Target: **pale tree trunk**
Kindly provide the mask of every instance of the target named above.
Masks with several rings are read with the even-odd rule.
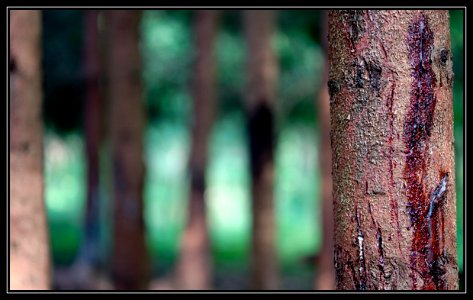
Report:
[[[458,289],[458,273],[456,251],[455,177],[453,135],[452,84],[453,77],[448,12],[439,10],[431,11],[408,10],[396,11],[351,11],[330,11],[329,16],[329,58],[330,64],[329,83],[331,113],[334,196],[336,285],[338,289]]]
[[[252,210],[252,231],[251,274],[251,289],[276,289],[278,285],[277,259],[275,237],[275,214],[273,194],[274,168],[273,150],[274,146],[274,108],[276,97],[277,63],[276,58],[271,46],[271,36],[274,29],[275,15],[273,11],[244,11],[244,21],[247,43],[247,66],[248,82],[246,99],[247,109],[250,161],[251,168]]]
[[[10,84],[10,195],[9,203],[10,209],[10,242],[9,246],[10,270],[10,289],[19,290],[42,290],[50,288],[50,256],[48,227],[45,209],[43,173],[43,129],[41,104],[42,100],[41,41],[41,12],[28,10],[11,10],[10,15],[10,56],[9,60]]]
[[[216,105],[214,43],[217,30],[218,11],[196,11],[194,24],[195,34],[195,47],[194,70],[192,86],[193,90],[193,106],[192,141],[189,166],[191,183],[190,197],[188,204],[187,224],[181,241],[180,256],[177,268],[177,287],[181,289],[210,289],[212,284],[212,264],[210,252],[210,245],[208,228],[206,218],[206,211],[205,198],[207,158],[208,145],[213,124]]]
[[[319,158],[321,175],[321,193],[322,211],[321,215],[322,221],[322,248],[317,260],[318,273],[315,282],[315,290],[335,290],[335,275],[333,255],[333,226],[332,181],[332,158],[330,136],[330,111],[328,85],[327,86],[328,76],[327,45],[328,21],[327,12],[323,12],[322,19],[322,44],[324,52],[324,65],[321,89],[317,98],[317,106],[319,114],[320,138]]]
[[[145,237],[143,213],[143,190],[145,170],[143,159],[143,132],[145,120],[142,96],[141,69],[141,58],[139,48],[139,27],[141,16],[141,11],[112,10],[105,13],[109,41],[107,58],[108,90],[110,117],[109,125],[112,154],[113,194],[112,192],[113,212],[112,275],[116,289],[145,289],[148,283],[150,271]]]

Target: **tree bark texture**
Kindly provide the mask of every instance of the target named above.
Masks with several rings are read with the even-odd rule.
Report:
[[[41,104],[42,100],[41,59],[41,12],[29,10],[11,10],[10,15],[10,55],[9,60],[10,100],[10,197],[9,201],[10,213],[10,242],[9,246],[10,272],[9,284],[11,290],[44,290],[50,288],[50,265],[49,236],[44,197],[43,168],[43,129]]]
[[[99,12],[95,10],[90,10],[85,12],[85,39],[84,48],[85,82],[86,94],[84,119],[87,165],[87,195],[85,215],[85,231],[83,244],[81,254],[83,260],[92,267],[97,267],[99,256],[99,193],[99,155],[101,139],[101,122],[100,118],[102,105],[102,97],[99,84],[100,72],[99,45],[98,18]]]
[[[250,160],[252,183],[252,224],[251,283],[253,289],[276,289],[278,285],[277,259],[275,237],[275,214],[273,194],[274,168],[274,108],[276,97],[277,64],[276,57],[271,46],[271,38],[274,28],[275,15],[273,11],[244,11],[244,21],[247,43],[247,72],[248,76],[246,101],[247,110]]]
[[[322,21],[322,42],[325,60],[322,78],[323,83],[317,99],[317,106],[319,114],[320,138],[319,159],[321,176],[322,230],[323,241],[322,242],[322,248],[318,257],[317,263],[318,271],[315,282],[315,290],[335,290],[335,272],[333,262],[333,222],[332,173],[332,157],[330,135],[330,111],[328,85],[325,84],[328,80],[327,36],[328,30],[328,21],[327,12],[323,12]]]
[[[141,58],[139,48],[139,27],[141,16],[141,11],[110,10],[106,12],[107,29],[109,36],[107,62],[109,107],[110,111],[110,134],[112,153],[113,195],[114,214],[113,231],[112,264],[112,276],[117,289],[146,289],[149,278],[149,265],[145,234],[143,214],[143,189],[145,170],[143,159],[143,132],[145,120],[142,98],[141,67]]]
[[[191,183],[190,196],[188,204],[187,224],[181,242],[181,251],[177,271],[178,287],[182,289],[210,289],[212,285],[212,264],[210,252],[210,241],[206,218],[205,192],[206,184],[205,175],[207,167],[207,157],[208,145],[213,126],[216,104],[214,41],[216,36],[219,12],[200,10],[195,12],[194,28],[195,32],[195,43],[194,71],[192,83],[193,95],[193,108],[192,141],[189,167]]]
[[[431,290],[458,289],[458,273],[456,249],[455,174],[454,162],[452,88],[453,81],[448,12],[439,10],[365,11],[350,10],[329,12],[329,53],[330,69],[328,85],[330,94],[331,134],[333,161],[336,284],[338,289],[403,289],[426,289]]]

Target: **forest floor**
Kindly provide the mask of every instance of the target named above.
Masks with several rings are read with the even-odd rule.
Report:
[[[85,267],[77,265],[73,267],[59,267],[55,268],[53,278],[53,289],[59,291],[82,291],[86,290],[91,291],[95,290],[108,291],[114,291],[113,284],[110,277],[105,272],[92,272]],[[215,271],[214,278],[213,291],[244,291],[249,289],[249,276],[245,270],[238,270],[226,268],[220,268]],[[308,267],[306,267],[282,273],[280,283],[281,283],[280,290],[284,290],[313,291],[314,270]],[[177,291],[172,275],[167,274],[160,276],[156,276],[150,281],[148,291]],[[464,290],[464,273],[459,273],[460,283],[459,289]]]
[[[56,267],[54,271],[53,280],[53,288],[56,290],[75,290],[79,291],[84,290],[114,290],[112,281],[108,274],[101,272],[95,272],[84,266],[76,265],[68,267]],[[225,268],[221,268],[214,271],[214,277],[213,290],[234,291],[245,290],[249,289],[249,276],[245,270],[238,270]],[[313,271],[308,268],[303,269],[295,270],[282,273],[280,278],[281,290],[313,290]],[[149,286],[149,290],[176,290],[172,275],[166,274],[167,275],[154,277],[150,282]]]

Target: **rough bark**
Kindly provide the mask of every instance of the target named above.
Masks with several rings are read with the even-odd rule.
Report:
[[[142,98],[141,67],[141,58],[139,48],[139,27],[141,16],[141,11],[112,10],[105,13],[109,40],[107,57],[108,91],[110,115],[109,126],[112,152],[113,200],[113,236],[112,259],[112,275],[116,289],[146,289],[149,278],[149,265],[147,249],[145,238],[143,212],[143,189],[145,169],[143,158],[143,132],[145,119]]]
[[[274,106],[276,94],[277,65],[276,58],[271,46],[271,35],[273,31],[275,15],[273,11],[244,11],[244,20],[247,42],[247,65],[248,83],[246,96],[250,155],[252,200],[252,223],[251,284],[253,289],[277,289],[278,281],[276,255],[274,207],[273,191],[274,171],[273,155],[274,141]]]
[[[327,12],[323,12],[322,19],[322,43],[325,61],[322,78],[322,85],[316,103],[319,113],[320,139],[319,158],[321,177],[321,193],[322,211],[321,215],[322,221],[322,237],[323,235],[322,247],[317,262],[318,272],[315,282],[315,290],[335,290],[335,272],[333,262],[333,219],[332,214],[333,210],[332,185],[332,158],[330,136],[330,111],[328,85],[326,84],[328,80],[328,70],[327,45],[328,23]]]
[[[329,53],[330,69],[328,86],[330,94],[333,162],[336,284],[338,289],[458,289],[456,246],[455,178],[453,136],[452,82],[453,81],[448,12],[439,10],[431,11],[410,10],[394,11],[360,11],[351,10],[329,12]]]
[[[10,274],[9,281],[11,290],[42,290],[50,288],[50,266],[49,237],[44,198],[43,169],[43,132],[41,102],[42,97],[41,62],[41,12],[28,10],[11,10],[10,15],[10,55],[9,59],[10,99],[10,197],[9,201],[10,213],[10,242],[9,246]]]
[[[212,284],[212,263],[211,259],[209,235],[206,218],[205,190],[206,186],[205,176],[207,165],[207,155],[208,145],[214,119],[216,104],[214,42],[217,30],[218,11],[206,11],[196,11],[194,24],[195,34],[195,47],[194,70],[192,86],[193,90],[193,107],[194,117],[192,127],[192,141],[189,166],[191,187],[188,205],[187,224],[181,242],[180,258],[177,269],[178,288],[183,289],[210,289]]]

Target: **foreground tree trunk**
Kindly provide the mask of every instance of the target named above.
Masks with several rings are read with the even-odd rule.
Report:
[[[253,289],[276,289],[278,285],[278,280],[276,256],[273,186],[274,177],[273,172],[274,164],[273,160],[274,134],[274,106],[276,95],[277,63],[271,45],[271,37],[274,27],[274,11],[245,11],[244,19],[247,42],[247,70],[248,74],[247,101],[247,111],[252,185],[252,242],[251,283]]]
[[[327,83],[328,79],[327,43],[328,23],[327,12],[324,11],[322,15],[322,42],[325,62],[323,72],[321,89],[317,98],[317,106],[319,114],[320,138],[319,148],[320,154],[319,158],[321,176],[322,228],[322,234],[323,238],[321,250],[317,260],[318,273],[315,282],[315,290],[335,290],[335,272],[333,262],[333,225],[332,170],[332,158],[330,136],[330,109],[329,100],[330,100]]]
[[[329,50],[330,72],[328,85],[330,94],[333,160],[335,233],[335,261],[337,289],[458,289],[456,246],[455,177],[453,140],[452,71],[448,11],[429,11],[358,11],[345,11],[331,11],[329,15]]]
[[[112,275],[116,289],[146,289],[149,278],[149,267],[148,256],[145,238],[143,212],[143,189],[145,169],[143,158],[143,144],[144,110],[142,102],[141,67],[141,59],[139,49],[139,27],[141,15],[140,11],[113,10],[106,12],[107,28],[109,34],[107,71],[108,75],[108,91],[110,114],[110,133],[112,152],[113,196],[114,213],[112,259]]]
[[[193,101],[194,120],[192,126],[192,141],[190,157],[190,166],[191,188],[188,209],[187,224],[181,241],[180,258],[177,269],[178,289],[210,289],[212,277],[212,264],[211,260],[209,234],[207,226],[204,194],[206,186],[205,176],[207,165],[207,151],[214,118],[216,104],[215,85],[215,72],[214,43],[217,30],[218,11],[195,11],[195,46],[196,52],[194,60]]]
[[[42,97],[41,62],[41,12],[28,10],[11,10],[10,15],[10,56],[9,60],[10,84],[10,195],[9,203],[10,209],[10,242],[9,246],[10,264],[10,273],[9,282],[11,290],[42,290],[50,288],[50,260],[48,226],[46,217],[44,197],[43,168],[43,132],[41,102]]]

